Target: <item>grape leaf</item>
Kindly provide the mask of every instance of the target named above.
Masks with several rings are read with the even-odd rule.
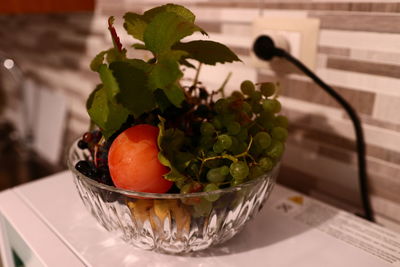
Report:
[[[112,71],[104,64],[100,65],[99,70],[100,78],[103,84],[103,88],[105,91],[107,95],[108,100],[116,104],[115,99],[116,96],[120,91],[118,84],[113,75]]]
[[[162,6],[156,7],[147,11],[142,15],[136,13],[130,12],[126,13],[123,17],[125,21],[124,23],[124,27],[128,33],[137,39],[143,41],[143,35],[149,22],[157,15],[164,12],[169,12],[174,13],[179,16],[180,16],[186,20],[193,23],[195,19],[195,15],[189,10],[182,6],[173,4],[167,4]]]
[[[159,134],[157,140],[158,147],[159,149],[158,158],[161,164],[169,168],[170,170],[169,172],[163,175],[165,179],[169,180],[174,182],[184,180],[187,178],[182,174],[171,164],[171,160],[165,154],[167,151],[170,154],[177,150],[169,150],[169,146],[170,148],[172,144],[167,142],[173,140],[170,135],[171,131],[166,132],[164,124],[165,124],[165,119],[159,116],[160,122],[158,125],[159,130]]]
[[[143,41],[143,34],[148,24],[148,23],[143,16],[144,15],[135,14],[137,13],[128,12],[123,17],[125,21],[124,24],[124,28],[126,29],[127,33],[131,35],[135,38],[139,40]]]
[[[146,46],[144,44],[140,43],[136,43],[132,44],[132,47],[139,50],[147,50]]]
[[[165,12],[171,12],[176,14],[184,18],[184,19],[193,23],[195,20],[195,16],[191,11],[184,7],[180,5],[172,4],[167,4],[165,5],[153,8],[145,12],[144,11],[144,16],[146,20],[146,21],[150,21],[153,18],[160,13]]]
[[[150,74],[149,79],[149,83],[150,87],[153,91],[157,89],[162,89],[169,100],[174,105],[179,107],[181,103],[185,97],[183,92],[181,88],[177,85],[177,81],[183,76],[183,74],[179,66],[178,61],[182,56],[186,55],[186,52],[178,51],[170,51],[169,53],[165,53],[159,57],[157,62],[154,66]]]
[[[111,48],[109,49],[101,52],[97,54],[90,64],[90,69],[93,71],[98,72],[101,65],[104,64],[104,58],[106,57],[107,62],[110,63],[116,61],[122,61],[126,59],[126,50],[124,49],[120,52],[115,48]]]
[[[129,62],[114,62],[110,64],[110,69],[111,69],[120,89],[120,93],[116,97],[117,101],[123,105],[127,109],[136,117],[141,115],[146,112],[150,111],[155,108],[155,100],[153,94],[148,87],[148,76],[144,70],[133,64]]]
[[[176,84],[174,84],[163,90],[167,97],[170,102],[177,107],[180,107],[182,102],[185,98],[185,95],[182,88]]]
[[[183,38],[192,34],[197,31],[205,33],[202,29],[191,22],[180,16],[174,13],[170,12],[164,12],[166,13],[161,13],[155,16],[152,21],[148,25],[143,36],[146,47],[155,54],[158,55],[170,49],[172,45]]]
[[[200,62],[205,64],[214,65],[217,63],[223,63],[237,61],[241,61],[234,52],[232,52],[229,48],[224,45],[220,43],[206,40],[198,40],[185,43],[178,43],[173,46],[172,49],[176,49],[186,51],[189,55],[186,57],[194,59]]]
[[[104,63],[104,58],[108,50],[106,51],[102,51],[96,55],[93,59],[90,64],[90,68],[91,70],[96,72],[99,71],[100,66]]]
[[[89,115],[92,121],[98,125],[107,140],[115,131],[117,131],[126,120],[128,116],[129,112],[124,108],[120,105],[113,103],[108,99],[106,91],[104,86],[100,85],[93,91],[89,97],[86,105],[88,110]]]
[[[116,48],[112,48],[108,50],[107,49],[106,57],[107,61],[109,64],[115,61],[122,61],[126,59],[126,49],[122,49],[122,51],[118,51]]]
[[[163,112],[169,107],[171,106],[171,100],[170,102],[163,90],[159,89],[156,89],[153,93],[155,97],[158,108]]]
[[[179,62],[180,64],[190,68],[196,69],[196,67],[188,61],[186,59],[182,58]]]
[[[183,76],[183,74],[180,69],[177,60],[173,57],[168,54],[163,56],[158,59],[157,63],[153,65],[153,68],[150,74],[149,81],[150,85],[153,90],[158,88],[163,89],[170,86]]]

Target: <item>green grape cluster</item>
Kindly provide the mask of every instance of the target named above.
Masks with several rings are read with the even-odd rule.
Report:
[[[210,96],[206,105],[209,112],[205,117],[190,117],[193,127],[190,131],[191,135],[176,134],[180,130],[175,129],[175,139],[170,137],[170,144],[175,143],[168,151],[176,151],[170,154],[170,158],[177,172],[183,174],[180,178],[172,177],[181,193],[196,192],[202,191],[207,192],[238,185],[261,176],[265,173],[272,170],[283,154],[288,133],[288,121],[286,117],[278,114],[281,110],[281,105],[277,98],[277,85],[273,83],[256,84],[247,80],[240,84],[240,91],[234,91],[230,96],[213,101]],[[218,197],[211,195],[209,201],[215,201]],[[188,129],[182,128],[182,132],[188,133]],[[179,135],[180,141],[175,140]]]

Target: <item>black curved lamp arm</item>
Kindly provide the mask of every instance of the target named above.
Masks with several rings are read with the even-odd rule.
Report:
[[[264,60],[271,60],[274,56],[284,58],[293,64],[308,76],[339,103],[345,110],[353,123],[356,137],[356,141],[358,164],[359,182],[361,198],[364,211],[364,217],[370,221],[374,221],[373,213],[372,211],[368,193],[368,189],[366,167],[366,159],[364,135],[360,120],[357,114],[350,104],[330,86],[328,85],[317,76],[300,61],[284,50],[276,47],[273,41],[270,37],[264,35],[259,37],[255,42],[253,46],[253,50],[258,57]]]

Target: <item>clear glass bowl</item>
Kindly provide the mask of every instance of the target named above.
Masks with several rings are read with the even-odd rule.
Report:
[[[185,194],[166,194],[144,193],[120,189],[97,182],[77,171],[74,166],[80,160],[90,159],[89,151],[78,149],[76,141],[70,149],[68,157],[68,167],[72,171],[76,187],[85,206],[104,228],[120,237],[125,241],[139,248],[165,253],[184,253],[202,250],[216,244],[224,243],[238,233],[245,225],[262,207],[273,188],[279,168],[279,164],[271,171],[260,177],[235,187],[228,188],[210,192],[204,192]]]

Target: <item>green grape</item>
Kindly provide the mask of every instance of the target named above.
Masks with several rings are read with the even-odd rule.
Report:
[[[260,148],[261,149],[265,149],[269,147],[271,143],[271,139],[270,135],[266,132],[259,132],[255,135],[254,140],[254,144]]]
[[[212,183],[210,183],[206,185],[203,190],[205,192],[209,192],[219,190],[219,188],[216,184]]]
[[[240,130],[240,131],[236,136],[237,139],[241,141],[246,141],[248,137],[248,132],[247,128],[242,127]]]
[[[208,122],[204,122],[201,124],[200,131],[203,136],[210,136],[214,134],[215,133],[215,129],[213,125],[214,124],[212,124]]]
[[[213,141],[213,137],[211,136],[202,136],[200,139],[200,147],[204,149],[202,150],[208,150],[212,147]]]
[[[264,110],[264,111],[261,112],[259,117],[256,119],[257,123],[258,123],[262,126],[267,129],[272,129],[274,126],[274,115],[270,112]]]
[[[252,102],[251,108],[252,106],[252,111],[257,114],[262,112],[264,109],[263,110],[263,105],[257,102]]]
[[[288,131],[284,128],[280,127],[274,127],[272,130],[271,134],[272,138],[276,139],[283,142],[287,139],[288,135]]]
[[[259,91],[254,91],[250,96],[251,100],[255,102],[259,102],[261,100],[262,96],[261,92]]]
[[[186,194],[191,193],[192,188],[192,184],[191,183],[187,183],[183,185],[180,189],[180,193],[182,194]]]
[[[225,166],[221,166],[219,169],[221,175],[226,176],[230,173],[230,170],[228,166],[224,165]]]
[[[193,206],[194,210],[194,214],[192,214],[196,217],[199,217],[206,216],[211,212],[212,208],[212,203],[209,201],[205,199],[201,199],[201,202],[196,204]]]
[[[228,112],[228,101],[226,99],[222,98],[220,99],[218,99],[216,103],[214,105],[214,109],[218,114],[222,114]]]
[[[244,98],[243,94],[239,91],[233,91],[231,95],[231,98],[236,99],[244,99]]]
[[[255,90],[255,85],[250,80],[246,80],[241,83],[240,88],[243,94],[248,95],[250,96]]]
[[[267,157],[264,157],[259,160],[259,164],[260,168],[264,171],[268,171],[272,169],[274,164],[272,160],[271,159]]]
[[[241,125],[237,122],[236,121],[229,123],[227,126],[227,130],[229,135],[235,135],[239,133],[241,129]]]
[[[242,108],[243,112],[244,112],[249,115],[252,115],[252,109],[251,105],[247,102],[243,102]]]
[[[191,162],[188,167],[188,171],[191,176],[197,176],[197,175],[199,172],[200,168],[200,164],[195,162]],[[177,186],[180,188],[182,187]]]
[[[271,144],[267,149],[266,151],[266,155],[274,159],[277,159],[281,157],[284,151],[284,144],[281,142],[277,140],[273,140]]]
[[[210,183],[205,186],[203,191],[206,192],[210,192],[214,191],[219,190],[219,188],[216,184],[212,183]],[[216,193],[205,196],[205,197],[208,201],[213,202],[219,199],[219,194],[214,194]]]
[[[230,148],[232,144],[232,140],[231,137],[225,134],[223,134],[218,136],[216,144],[219,143],[220,143],[223,149],[224,151],[224,149],[228,149]]]
[[[249,178],[251,179],[255,179],[261,176],[265,173],[261,167],[259,166],[252,166],[250,169]]]
[[[222,163],[221,159],[212,159],[214,160],[209,160],[204,163],[205,166],[209,168],[215,168],[219,167]]]
[[[239,185],[243,183],[243,180],[241,180],[233,179],[230,184],[232,188],[233,187]]]
[[[266,83],[262,83],[260,89],[261,93],[266,97],[270,97],[271,96],[275,93],[275,89],[276,87],[274,83],[268,82]]]
[[[222,143],[217,141],[218,142],[214,143],[213,147],[213,151],[218,154],[222,153],[224,151],[224,147],[223,147]]]
[[[221,120],[222,124],[224,127],[228,127],[229,124],[235,121],[235,114],[231,113],[227,113],[222,116],[221,115]]]
[[[223,126],[222,125],[221,121],[218,117],[214,117],[212,121],[212,123],[215,128],[215,129],[219,130],[222,129]]]
[[[235,180],[243,180],[248,176],[249,172],[249,168],[246,162],[240,161],[236,161],[238,162],[233,162],[230,166],[230,173],[234,179]]]
[[[276,117],[274,122],[276,126],[282,127],[284,128],[288,128],[288,123],[289,125],[288,118],[286,116],[280,115]]]
[[[182,188],[186,183],[186,179],[180,179],[176,181],[175,180],[175,184],[179,189],[183,189]]]
[[[265,111],[273,113],[277,113],[280,112],[281,108],[281,105],[279,101],[275,99],[265,99],[263,103],[263,107]]]
[[[253,144],[250,148],[250,153],[252,156],[257,158],[263,151],[257,144],[256,146],[253,142]]]
[[[223,168],[221,167],[217,168],[213,168],[208,171],[206,176],[208,181],[215,183],[219,183],[224,181],[226,176],[222,174],[226,172],[224,170],[220,170]]]
[[[234,151],[235,154],[239,154],[244,152],[245,151],[246,151],[248,144],[244,142],[238,142],[237,146]]]
[[[239,143],[238,139],[234,136],[231,136],[232,144],[228,150],[229,151],[235,154],[236,154],[235,152]]]

